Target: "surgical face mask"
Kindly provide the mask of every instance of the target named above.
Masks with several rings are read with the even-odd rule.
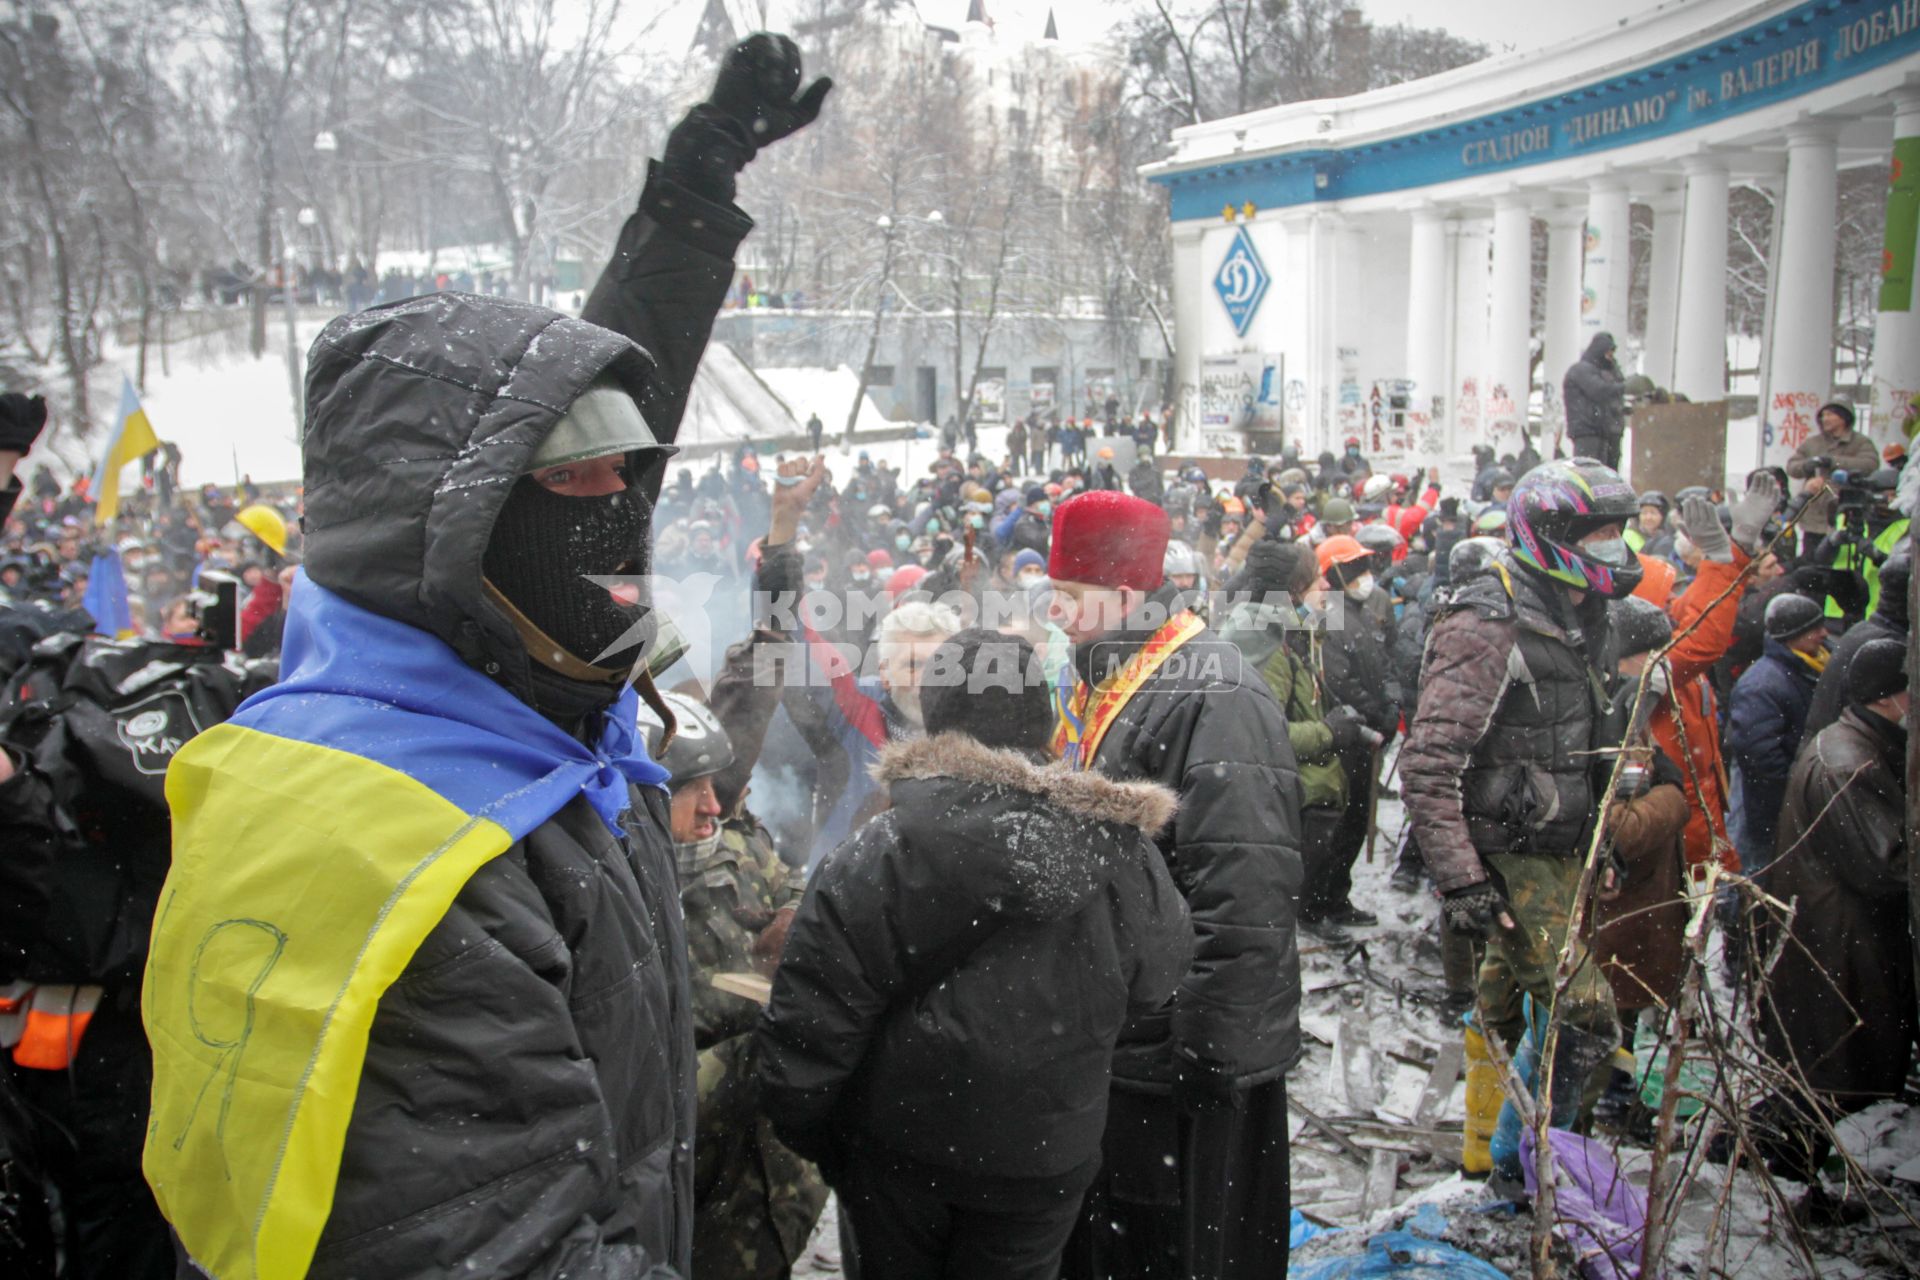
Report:
[[[1363,576],[1356,581],[1347,585],[1345,589],[1347,594],[1356,602],[1363,602],[1371,596],[1375,589],[1375,579],[1369,574]]]
[[[870,570],[856,569],[851,572],[850,577],[852,582],[856,584],[865,584],[870,582],[872,576]]]
[[[1028,589],[1035,583],[1041,580],[1046,576],[1044,570],[1033,569],[1023,572],[1017,576],[1017,585],[1023,589]]]
[[[807,587],[811,590],[821,590],[825,585],[825,576],[808,575],[805,579]]]
[[[1632,563],[1632,555],[1623,538],[1618,537],[1604,540],[1587,542],[1580,545],[1581,553],[1599,563],[1611,567],[1619,567]]]
[[[970,527],[976,530],[984,529],[985,525],[985,518],[981,515],[976,513],[969,516],[967,522]]]
[[[894,544],[897,550],[905,551],[911,546],[912,540],[910,535],[904,533],[896,535],[894,540]]]
[[[1053,503],[1050,501],[1043,501],[1035,505],[1034,509],[1036,514],[1043,518],[1050,517]]]

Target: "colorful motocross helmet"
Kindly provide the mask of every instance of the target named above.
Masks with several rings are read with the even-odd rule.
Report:
[[[1592,458],[1576,457],[1569,462],[1544,462],[1521,477],[1507,502],[1509,535],[1516,564],[1575,590],[1615,599],[1630,595],[1642,580],[1643,568],[1623,539],[1601,552],[1579,546],[1579,539],[1609,524],[1627,525],[1638,514],[1638,496],[1617,471]]]

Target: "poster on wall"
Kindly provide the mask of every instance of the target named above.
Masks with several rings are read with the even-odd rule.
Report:
[[[1200,394],[1200,421],[1203,428],[1239,430],[1244,427],[1252,408],[1256,386],[1249,374],[1244,355],[1206,357],[1202,360]]]
[[[1283,364],[1280,356],[1255,353],[1237,353],[1203,358],[1199,394],[1199,418],[1206,448],[1216,451],[1243,452],[1247,433],[1280,432],[1285,421]]]
[[[977,423],[996,424],[1005,422],[1006,384],[1004,377],[982,377],[976,387],[972,416]]]
[[[1400,470],[1409,458],[1420,451],[1414,436],[1416,423],[1412,411],[1413,385],[1410,379],[1390,378],[1374,380],[1366,401],[1365,451],[1376,467],[1391,470]]]

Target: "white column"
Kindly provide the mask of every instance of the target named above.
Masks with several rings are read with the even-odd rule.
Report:
[[[1332,320],[1334,388],[1334,436],[1340,439],[1352,434],[1361,437],[1364,450],[1370,454],[1378,452],[1368,430],[1360,355],[1366,348],[1366,309],[1364,301],[1365,238],[1362,226],[1353,218],[1342,216],[1334,226],[1335,282]]]
[[[1901,426],[1905,408],[1920,391],[1920,289],[1915,289],[1913,266],[1909,266],[1903,288],[1892,280],[1883,285],[1876,325],[1873,364],[1871,432],[1882,445],[1901,438]],[[1906,89],[1894,94],[1894,135],[1900,177],[1895,181],[1909,193],[1920,177],[1920,90]],[[1902,232],[1898,207],[1914,197],[1896,189],[1889,195],[1887,253],[1896,257],[1904,251],[1910,265],[1920,258],[1920,235],[1910,223]],[[1895,243],[1896,235],[1912,236],[1903,246]]]
[[[1630,278],[1630,199],[1625,183],[1616,178],[1599,178],[1590,183],[1583,271],[1582,332],[1589,341],[1596,333],[1607,332],[1624,348],[1627,336]]]
[[[1412,385],[1410,405],[1414,441],[1432,438],[1446,440],[1447,412],[1447,306],[1448,240],[1443,212],[1436,207],[1416,209],[1411,221],[1406,370]]]
[[[1175,349],[1175,402],[1178,412],[1175,438],[1178,449],[1192,453],[1201,449],[1200,406],[1200,373],[1204,342],[1203,302],[1207,282],[1202,257],[1202,243],[1206,223],[1198,220],[1174,222],[1172,228],[1173,259],[1172,268]]]
[[[1542,364],[1543,412],[1542,433],[1535,445],[1543,457],[1550,458],[1565,432],[1566,418],[1562,387],[1564,376],[1582,352],[1582,255],[1586,210],[1576,206],[1551,208],[1545,216],[1548,228],[1548,252]]]
[[[1488,332],[1490,283],[1490,222],[1482,218],[1460,222],[1456,247],[1453,327],[1454,345],[1451,379],[1456,455],[1464,455],[1475,445],[1489,443],[1486,428],[1486,355]]]
[[[1530,208],[1523,197],[1507,194],[1496,199],[1492,228],[1489,335],[1482,403],[1486,433],[1497,454],[1519,451],[1521,428],[1527,423],[1530,387],[1530,338],[1532,257]]]
[[[1773,274],[1766,376],[1767,400],[1762,409],[1762,462],[1781,463],[1816,429],[1817,408],[1830,394],[1833,347],[1837,180],[1837,127],[1825,122],[1812,122],[1790,128],[1785,189],[1774,239],[1777,260]]]
[[[1676,321],[1678,301],[1678,270],[1681,251],[1683,198],[1680,191],[1663,190],[1650,194],[1647,202],[1653,213],[1653,240],[1650,267],[1647,319],[1641,371],[1659,387],[1671,388],[1674,374]]]
[[[1697,402],[1718,401],[1726,397],[1726,294],[1729,179],[1723,162],[1713,157],[1690,157],[1685,163],[1686,176],[1671,389]]]
[[[1338,254],[1344,218],[1332,210],[1316,210],[1307,221],[1309,256],[1312,271],[1307,311],[1309,317],[1307,395],[1311,438],[1320,449],[1340,453],[1337,413],[1338,349],[1337,321],[1339,284]]]

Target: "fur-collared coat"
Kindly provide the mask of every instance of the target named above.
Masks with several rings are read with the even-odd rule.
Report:
[[[874,774],[890,787],[893,805],[828,856],[813,876],[795,919],[758,1034],[764,1106],[784,1142],[830,1169],[849,1145],[965,1174],[1054,1179],[1089,1164],[1101,1151],[1114,1044],[1129,1013],[1161,1007],[1187,971],[1193,943],[1187,910],[1151,837],[1173,820],[1177,796],[1155,783],[1119,783],[948,733],[894,744],[883,752]]]

